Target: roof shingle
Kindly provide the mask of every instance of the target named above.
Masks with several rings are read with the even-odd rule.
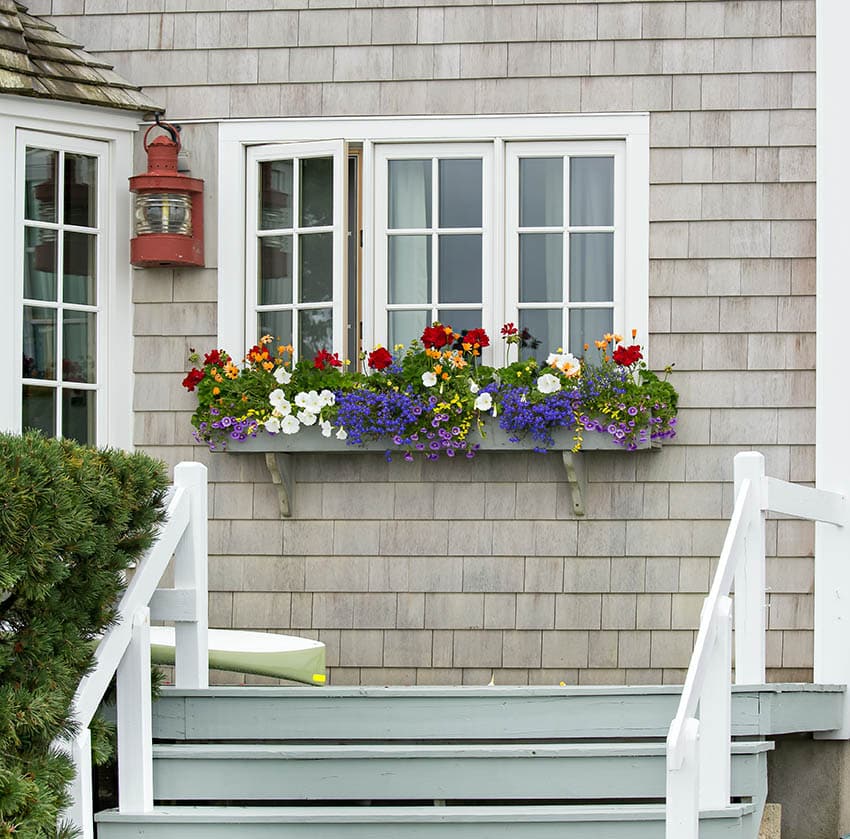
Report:
[[[29,14],[25,5],[15,0],[0,0],[0,93],[6,93],[90,104],[143,112],[162,112],[163,108],[113,71],[112,66],[85,51],[83,47],[61,33],[49,22]]]

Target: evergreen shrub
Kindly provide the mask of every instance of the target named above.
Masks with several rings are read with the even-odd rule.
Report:
[[[57,817],[68,802],[66,788],[74,773],[70,760],[52,746],[56,738],[75,731],[69,712],[71,699],[81,679],[93,664],[94,638],[113,622],[118,601],[124,587],[124,573],[153,542],[163,517],[167,480],[163,464],[142,455],[85,447],[68,440],[47,439],[34,432],[20,436],[0,435],[0,836],[21,839],[74,835],[67,823],[57,827]],[[94,760],[109,753],[104,724],[92,724]]]

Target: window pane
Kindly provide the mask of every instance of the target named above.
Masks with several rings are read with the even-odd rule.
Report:
[[[431,303],[431,284],[432,266],[431,243],[431,235],[389,236],[388,267],[388,299],[391,304],[410,303]]]
[[[445,159],[439,161],[439,227],[444,228],[482,227],[482,168],[483,164],[481,159]]]
[[[333,224],[333,157],[318,157],[316,158],[305,158],[300,161],[300,225],[307,227],[329,226]]]
[[[614,242],[613,233],[572,233],[570,237],[570,300],[578,302],[599,301],[613,301],[613,246]]]
[[[258,313],[258,331],[253,340],[257,340],[262,336],[268,334],[272,335],[276,344],[292,345],[292,313],[289,309],[283,311],[264,311]]]
[[[82,444],[94,444],[96,437],[96,414],[95,410],[96,400],[96,392],[89,390],[78,390],[62,388],[62,436],[76,441]]]
[[[536,358],[539,363],[543,366],[548,355],[562,345],[562,309],[547,309],[545,310],[523,310],[519,312],[519,327],[520,333],[527,329],[527,335],[524,340],[526,347],[520,347],[520,359]]]
[[[24,278],[24,297],[30,299],[56,301],[57,294],[56,279],[57,251],[56,242],[57,230],[26,227],[25,232]]]
[[[70,310],[65,309],[63,313],[63,345],[62,380],[92,383],[96,382],[96,317],[95,313]]]
[[[52,388],[45,388],[28,385],[24,385],[22,391],[22,430],[33,429],[39,430],[47,437],[55,436],[55,402],[56,390]]]
[[[586,343],[593,347],[593,341],[598,340],[605,334],[613,331],[613,309],[572,309],[569,314],[569,351],[577,356],[585,355],[584,344]]]
[[[93,234],[66,232],[64,236],[63,281],[63,302],[90,305],[96,305],[96,255],[97,237]]]
[[[482,299],[482,236],[479,234],[441,235],[439,241],[439,303],[479,303]]]
[[[292,235],[263,237],[258,240],[259,254],[259,305],[288,304],[292,302]]]
[[[23,322],[23,374],[24,378],[56,379],[56,310],[52,309],[25,306]]]
[[[389,196],[389,214],[388,225],[390,229],[413,229],[430,228],[432,219],[432,161],[428,160],[393,160],[388,162]]]
[[[64,221],[68,224],[90,227],[97,227],[97,158],[66,152],[64,166],[65,170],[64,189]]]
[[[461,310],[439,309],[438,314],[439,321],[447,326],[451,326],[455,333],[461,334],[465,330],[469,330],[482,327],[482,313],[480,309],[466,310]]]
[[[311,359],[322,349],[331,351],[333,346],[332,319],[334,310],[328,308],[300,310],[299,314],[299,357]]]
[[[56,222],[57,192],[57,181],[56,177],[58,161],[58,152],[29,148],[26,151],[25,178],[26,182],[25,205],[25,219],[52,222]]]
[[[559,233],[548,234],[537,233],[533,234],[520,234],[519,250],[520,272],[520,302],[559,302],[563,300],[563,234]]]
[[[412,311],[392,311],[388,313],[388,341],[391,348],[398,344],[408,345],[414,339],[418,339],[431,320],[431,309]]]
[[[547,227],[563,225],[563,158],[527,158],[519,160],[520,227]]]
[[[333,233],[301,235],[299,239],[300,257],[300,283],[299,302],[323,302],[332,300],[333,294]]]
[[[614,157],[575,157],[570,160],[570,225],[575,226],[613,226],[614,208],[614,191],[613,187],[614,171]]]
[[[259,225],[260,229],[286,229],[292,227],[292,213],[293,197],[292,193],[293,173],[293,160],[264,161],[259,164],[260,200]]]

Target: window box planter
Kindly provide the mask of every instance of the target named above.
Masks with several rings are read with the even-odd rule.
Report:
[[[291,455],[313,453],[343,453],[348,454],[388,452],[395,457],[401,457],[404,451],[381,439],[351,445],[332,436],[323,437],[319,427],[302,429],[294,435],[260,433],[243,441],[228,443],[225,454],[262,453],[278,491],[281,514],[285,518],[292,515],[295,487],[295,464]],[[544,447],[547,453],[560,453],[572,495],[573,513],[579,517],[585,514],[583,497],[586,484],[586,469],[580,453],[587,451],[619,451],[626,455],[631,453],[615,443],[607,433],[584,431],[580,451],[574,452],[575,439],[572,429],[561,428],[552,431],[554,445]],[[485,424],[485,437],[481,436],[475,428],[467,438],[482,452],[517,451],[541,451],[542,444],[529,436],[514,443],[509,432],[500,428],[495,420]],[[638,450],[660,449],[660,442],[647,442],[638,446]]]

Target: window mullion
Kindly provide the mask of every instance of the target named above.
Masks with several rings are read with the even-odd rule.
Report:
[[[293,158],[293,182],[292,252],[291,280],[292,284],[291,301],[292,320],[291,325],[292,344],[296,358],[300,358],[300,337],[299,328],[300,324],[298,291],[300,284],[300,241],[299,222],[301,215],[301,207],[300,158]]]
[[[570,213],[571,208],[570,201],[570,158],[567,154],[563,159],[564,186],[563,191],[563,218],[564,222],[563,243],[563,289],[562,322],[562,347],[567,352],[570,345],[570,328],[569,319],[571,298],[570,293],[570,278],[571,274],[570,261],[570,235],[569,231],[572,220]]]
[[[438,157],[432,157],[432,172],[431,185],[432,189],[431,200],[432,205],[431,212],[431,247],[432,261],[431,270],[432,322],[439,320],[440,286],[439,257],[439,230],[440,226],[439,211],[439,161]]]
[[[60,151],[58,155],[57,174],[57,210],[56,271],[57,314],[56,325],[56,380],[58,384],[56,398],[56,437],[62,437],[63,421],[64,325],[64,312],[62,304],[64,297],[64,205],[65,151]]]

